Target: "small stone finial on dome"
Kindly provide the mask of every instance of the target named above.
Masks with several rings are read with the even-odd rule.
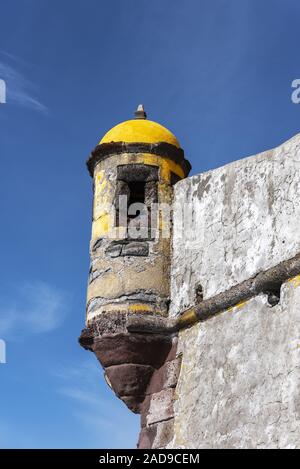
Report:
[[[138,119],[146,119],[147,117],[147,115],[144,109],[144,108],[143,104],[139,104],[135,112],[135,118]]]

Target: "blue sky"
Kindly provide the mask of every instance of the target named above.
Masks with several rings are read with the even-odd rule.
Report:
[[[79,347],[77,340],[84,323],[91,213],[91,182],[85,167],[85,161],[90,151],[110,127],[131,117],[137,104],[143,102],[149,117],[169,127],[178,137],[195,174],[278,145],[298,132],[300,127],[300,106],[291,102],[291,82],[300,76],[299,50],[300,31],[299,27],[300,5],[298,0],[151,0],[75,0],[2,0],[0,7],[0,77],[7,83],[7,104],[0,104],[1,208],[2,225],[1,238],[0,336],[7,344],[7,365],[0,364],[0,448],[46,448],[135,447],[140,422],[111,393],[93,356]]]

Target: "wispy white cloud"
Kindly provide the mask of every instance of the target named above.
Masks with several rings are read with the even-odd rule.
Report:
[[[88,359],[84,359],[71,366],[62,366],[58,364],[52,374],[53,384],[49,389],[51,393],[56,385],[56,394],[55,401],[60,408],[64,407],[64,418],[68,423],[63,422],[59,431],[49,439],[49,431],[41,432],[33,419],[30,423],[13,419],[8,419],[2,416],[0,420],[0,448],[119,448],[135,448],[139,427],[139,418],[133,415],[127,410],[122,402],[118,400],[104,383],[100,365],[89,354]],[[68,435],[62,434],[66,427]],[[51,400],[54,396],[49,396]]]
[[[20,106],[28,108],[38,112],[44,113],[48,112],[47,108],[36,96],[36,92],[34,88],[34,84],[29,81],[23,73],[19,72],[20,64],[24,64],[24,61],[18,59],[10,54],[5,53],[0,51],[0,78],[4,80],[6,84],[7,100],[7,104],[14,103]]]
[[[90,356],[88,361],[83,361],[75,367],[69,367],[56,370],[55,374],[61,384],[58,389],[58,393],[68,400],[74,416],[81,426],[85,428],[89,435],[89,447],[94,448],[116,447],[117,448],[135,448],[139,430],[139,417],[132,414],[125,406],[113,393],[105,383],[99,363]]]
[[[44,282],[38,281],[26,283],[13,291],[13,300],[7,299],[2,299],[0,303],[0,336],[14,335],[21,331],[24,333],[40,333],[52,331],[58,327],[64,319],[68,309],[67,295],[56,288]]]
[[[84,390],[77,387],[62,387],[59,389],[59,393],[71,399],[78,401],[82,402],[80,403],[96,406],[100,405],[99,404],[99,396],[95,395],[96,394],[89,392],[91,391]]]

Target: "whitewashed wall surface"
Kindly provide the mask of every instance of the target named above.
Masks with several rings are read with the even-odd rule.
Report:
[[[170,312],[173,317],[195,303],[195,289],[201,284],[204,299],[209,298],[281,262],[294,256],[300,252],[300,133],[276,149],[234,162],[218,169],[188,178],[175,185],[173,253],[171,280],[171,303]],[[187,219],[189,223],[182,223],[183,218]]]
[[[273,307],[268,306],[266,295],[260,295],[244,304],[227,311],[180,333],[178,353],[182,353],[182,362],[174,406],[175,415],[174,436],[169,448],[300,448],[300,275],[283,285],[280,303]]]

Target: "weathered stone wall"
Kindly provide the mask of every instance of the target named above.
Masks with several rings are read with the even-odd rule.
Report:
[[[175,186],[173,253],[172,261],[170,314],[175,316],[185,309],[193,305],[197,299],[197,289],[204,299],[210,298],[251,277],[276,265],[282,261],[291,258],[300,252],[300,134],[296,136],[276,149],[251,157],[237,161],[223,167],[178,182]],[[187,221],[182,225],[182,211]]]
[[[172,346],[164,362],[161,367],[155,370],[146,391],[146,396],[141,406],[141,430],[138,445],[138,449],[157,448],[165,448],[171,441],[174,434],[174,413],[175,391],[181,366],[181,357],[177,355],[177,337],[173,337],[172,342]]]
[[[245,303],[179,333],[178,353],[182,353],[182,365],[178,384],[176,388],[174,438],[169,448],[300,448],[300,275],[284,284],[281,289],[281,299],[279,305],[272,307],[268,306],[266,295],[261,295]]]
[[[221,168],[180,181],[175,187],[173,254],[171,272],[171,317],[179,318],[184,327],[182,312],[188,308],[201,321],[179,333],[177,354],[182,355],[182,364],[175,395],[174,412],[174,436],[169,448],[300,448],[300,275],[288,280],[286,265],[296,266],[300,248],[300,134],[276,149],[232,163]],[[204,307],[221,297],[233,306],[225,311],[214,310],[214,315],[201,314],[201,303]],[[243,302],[230,303],[239,288],[244,293]],[[256,282],[265,275],[266,289],[255,289]],[[283,274],[283,285],[275,270]],[[182,224],[183,214],[188,223]],[[248,285],[250,292],[244,291]]]

